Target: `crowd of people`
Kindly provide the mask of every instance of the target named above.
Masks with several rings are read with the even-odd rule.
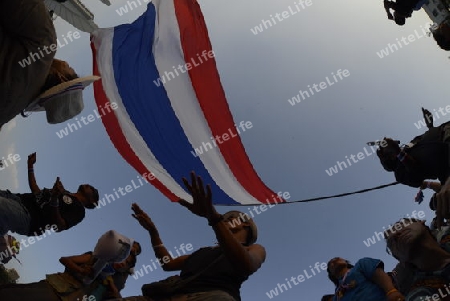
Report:
[[[55,58],[57,40],[53,22],[43,0],[19,0],[15,1],[0,1],[0,82],[0,127],[20,114],[26,117],[27,112],[45,111],[48,123],[59,123],[78,115],[83,108],[82,89],[99,78],[91,76],[82,78],[65,62]],[[150,235],[155,256],[165,259],[163,269],[167,271],[180,271],[179,277],[171,277],[164,281],[146,285],[142,289],[143,296],[125,298],[124,300],[233,300],[240,301],[240,286],[247,278],[259,269],[265,259],[265,248],[255,243],[258,237],[256,225],[248,215],[234,210],[221,216],[213,207],[210,186],[204,186],[200,178],[192,173],[190,182],[183,178],[186,188],[193,196],[193,204],[183,200],[178,201],[192,213],[207,219],[219,242],[216,246],[202,248],[189,255],[173,258],[163,244],[156,227],[148,215],[136,204],[132,205],[133,216]],[[60,263],[65,267],[64,272],[46,275],[45,279],[34,283],[0,285],[0,300],[16,301],[41,301],[118,300],[122,298],[120,293],[133,269],[142,250],[140,244],[115,230],[111,230],[100,237],[94,250],[78,255],[60,258]],[[37,183],[34,169],[37,159],[36,152],[27,157],[29,193],[13,193],[8,190],[0,190],[0,261],[4,264],[19,254],[20,245],[10,232],[31,237],[45,235],[49,230],[58,233],[69,230],[85,220],[85,210],[94,208],[98,205],[99,193],[91,184],[81,184],[76,192],[67,191],[58,176],[51,188],[40,188]],[[17,64],[27,57],[30,65]]]
[[[398,262],[397,266],[391,271],[387,272],[381,260],[372,258],[362,258],[353,265],[348,261],[339,257],[331,259],[328,263],[328,276],[335,286],[335,293],[324,295],[321,300],[344,301],[370,300],[404,301],[450,300],[450,228],[447,224],[450,214],[450,209],[448,202],[450,195],[450,158],[449,154],[450,136],[450,126],[448,122],[436,127],[433,124],[432,114],[426,109],[422,109],[423,114],[428,130],[422,135],[415,137],[410,143],[400,146],[398,141],[390,138],[384,138],[379,147],[377,154],[384,169],[389,172],[393,172],[397,181],[402,184],[422,189],[431,189],[435,192],[430,200],[429,207],[436,212],[436,216],[427,227],[426,221],[408,217],[402,219],[389,227],[384,233],[387,253],[394,257]]]

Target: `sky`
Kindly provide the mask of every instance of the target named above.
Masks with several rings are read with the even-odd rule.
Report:
[[[450,119],[444,108],[448,105],[450,55],[439,48],[433,39],[423,33],[430,21],[424,11],[415,12],[402,28],[386,18],[381,1],[333,0],[313,0],[303,7],[291,0],[225,1],[199,0],[208,28],[223,86],[235,121],[250,121],[254,126],[240,135],[247,153],[260,178],[274,191],[289,192],[292,201],[353,191],[394,182],[394,175],[383,170],[374,152],[365,142],[391,137],[406,143],[425,130],[416,126],[422,118],[421,107],[425,107],[439,117],[434,124],[439,124]],[[311,268],[338,256],[354,262],[365,256],[384,260],[386,270],[391,270],[397,262],[385,252],[385,242],[377,241],[369,246],[367,239],[402,217],[420,212],[429,221],[434,217],[427,204],[432,192],[425,191],[425,202],[419,205],[413,201],[418,189],[399,185],[368,193],[314,202],[277,205],[255,216],[259,232],[258,242],[266,248],[267,258],[263,266],[242,285],[242,300],[275,300],[279,301],[320,300],[322,295],[333,292],[334,288],[324,271],[318,268],[313,276]],[[68,191],[75,191],[80,184],[89,183],[98,188],[101,198],[137,180],[138,173],[123,160],[110,141],[100,120],[96,120],[61,138],[58,134],[67,124],[50,125],[46,123],[45,113],[35,113],[26,119],[18,116],[0,131],[0,158],[17,155],[21,158],[7,165],[0,173],[1,188],[17,192],[28,192],[26,159],[29,153],[38,152],[35,173],[39,187],[51,188],[58,175]],[[21,284],[45,279],[45,274],[63,271],[63,267],[58,260],[61,256],[77,255],[93,249],[98,238],[110,228],[141,242],[144,250],[137,262],[137,270],[155,260],[148,235],[131,216],[131,203],[137,202],[153,219],[167,248],[175,251],[182,244],[191,244],[194,249],[213,245],[216,239],[206,220],[192,214],[180,205],[171,202],[149,184],[142,185],[102,208],[88,211],[83,222],[68,231],[52,234],[23,249],[19,257],[22,265],[12,261],[6,267],[18,269]],[[82,32],[79,37],[58,50],[56,57],[68,61],[80,75],[92,74],[92,58],[88,34]],[[146,10],[145,4],[120,16],[117,11],[129,1],[115,0],[109,8],[99,2],[84,3],[95,15],[95,22],[102,28],[131,22]],[[130,277],[122,294],[126,296],[140,295],[140,286],[172,275],[158,269],[136,279]],[[279,13],[289,10],[289,6],[295,13],[254,35],[255,27]],[[323,82],[328,78],[333,83],[292,105],[298,93]],[[78,117],[90,115],[96,109],[91,86],[84,90],[85,109]],[[270,292],[292,277],[302,276],[304,280],[269,298]],[[76,30],[58,18],[55,23],[59,39]],[[387,44],[399,44],[402,38],[412,34],[418,38],[392,52]],[[358,161],[331,173],[330,168],[359,153]],[[220,213],[235,209],[249,212],[253,207],[216,207]],[[337,77],[338,71],[348,76]]]

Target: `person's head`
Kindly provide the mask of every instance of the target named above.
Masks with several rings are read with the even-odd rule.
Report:
[[[85,208],[89,209],[93,209],[97,206],[99,198],[99,194],[97,189],[96,189],[92,186],[88,184],[83,184],[81,185],[80,185],[77,191],[77,195],[82,196],[80,200],[83,204]]]
[[[132,270],[135,266],[137,261],[137,257],[135,255],[131,254],[123,261],[118,263],[114,263],[113,266],[114,270],[117,272],[121,273],[125,273],[130,274]]]
[[[137,258],[141,253],[141,246],[139,242],[135,241],[134,241],[132,246],[130,252],[129,256],[123,261],[119,263],[114,263],[113,266],[116,271],[120,273],[125,273],[132,274],[132,270],[135,266],[136,264]]]
[[[402,263],[406,263],[412,260],[415,255],[415,252],[419,252],[418,247],[420,243],[426,241],[427,236],[433,240],[430,230],[425,224],[425,221],[420,220],[413,218],[403,218],[387,229],[384,233],[386,241],[386,251],[391,255]]]
[[[245,245],[250,245],[256,242],[257,238],[257,229],[256,225],[253,220],[248,214],[238,211],[229,211],[223,215],[224,220],[229,226],[229,228],[233,235]]]
[[[384,138],[380,146],[377,150],[377,155],[380,161],[380,162],[385,170],[391,172],[395,170],[398,163],[397,155],[399,154],[401,150],[400,147],[397,142],[390,138]]]
[[[50,68],[50,70],[45,83],[41,90],[41,94],[42,93],[51,88],[60,84],[68,81],[73,80],[79,77],[75,71],[69,66],[67,62],[58,59],[54,59]]]
[[[406,22],[406,17],[403,15],[397,12],[394,12],[394,20],[397,25],[403,26]]]
[[[450,51],[450,20],[446,20],[437,25],[435,25],[431,27],[431,32],[435,40],[442,50]]]
[[[327,267],[328,278],[337,286],[339,285],[339,279],[342,275],[343,271],[349,269],[353,268],[353,266],[349,261],[339,257],[335,257],[328,262]]]

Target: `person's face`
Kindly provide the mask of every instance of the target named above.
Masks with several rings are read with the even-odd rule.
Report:
[[[130,254],[125,260],[119,263],[114,263],[113,266],[114,270],[118,271],[119,272],[123,272],[127,271],[133,267],[133,264],[135,256],[136,255]]]
[[[248,222],[245,221],[245,218],[243,218],[238,214],[233,214],[224,219],[224,221],[229,229],[233,234],[235,236],[239,236],[243,235],[242,232],[246,233],[246,234],[247,239],[249,234],[250,236],[249,230],[248,230],[250,226]]]
[[[388,250],[401,262],[406,262],[410,259],[411,255],[412,248],[415,244],[422,236],[426,234],[427,230],[423,221],[415,221],[403,220],[396,223],[391,227],[392,230],[386,231],[386,242]]]
[[[340,271],[347,267],[348,264],[346,260],[342,258],[338,257],[335,257],[328,262],[328,269],[330,272],[330,274],[337,278],[339,275]]]

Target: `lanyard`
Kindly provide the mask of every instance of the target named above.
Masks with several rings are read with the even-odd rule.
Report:
[[[335,292],[336,298],[337,296],[337,301],[340,301],[341,299],[344,295],[345,291],[349,288],[350,288],[350,285],[346,284],[344,284],[347,277],[350,271],[349,269],[345,274],[342,280],[342,281],[337,288]]]

